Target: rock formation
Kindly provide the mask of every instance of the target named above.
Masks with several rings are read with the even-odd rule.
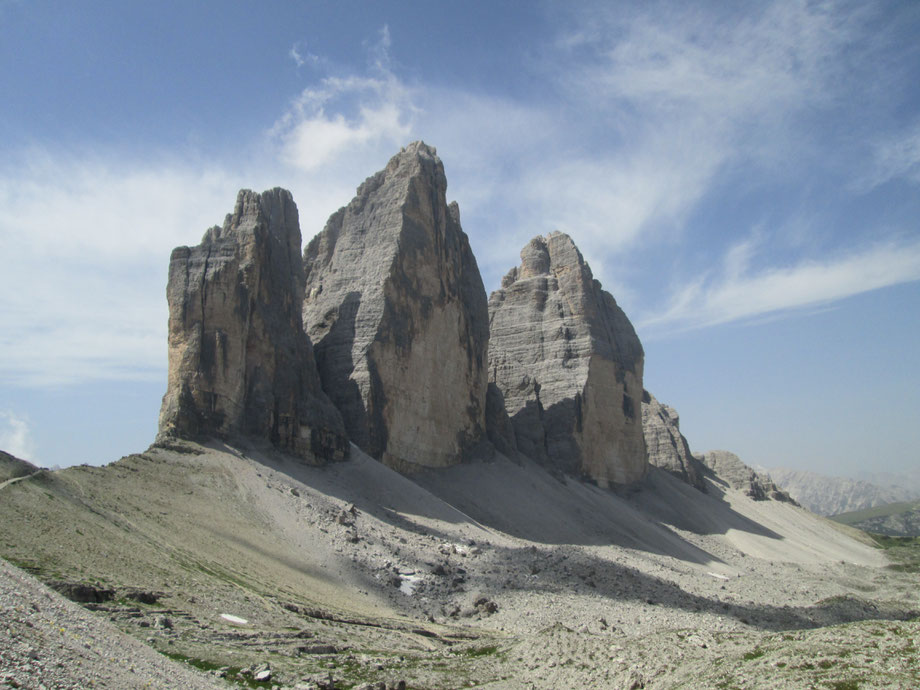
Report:
[[[666,470],[692,486],[705,492],[705,483],[699,474],[687,441],[679,429],[679,415],[674,408],[662,404],[647,391],[643,391],[642,410],[642,423],[646,447],[650,464]]]
[[[276,188],[260,195],[248,190],[239,191],[234,212],[226,217],[223,226],[209,229],[197,247],[178,247],[171,254],[167,292],[169,308],[169,358],[168,389],[164,397],[160,417],[160,437],[213,435],[224,437],[247,435],[269,439],[273,444],[310,462],[344,459],[349,449],[340,415],[322,392],[310,342],[303,331],[301,310],[305,283],[300,256],[301,238],[297,209],[289,192]]]
[[[590,478],[602,486],[632,483],[645,475],[647,463],[640,411],[644,352],[632,326],[611,295],[603,290],[570,237],[559,232],[535,238],[521,251],[522,264],[505,275],[501,288],[490,296],[490,378],[502,392],[520,452],[562,472]]]
[[[478,267],[461,226],[457,203],[447,204],[444,168],[434,149],[416,141],[391,159],[385,169],[364,181],[351,203],[331,216],[323,231],[310,242],[303,255],[307,286],[302,318],[313,343],[324,389],[342,413],[350,439],[372,456],[401,471],[457,464],[486,438],[488,316],[486,298]]]
[[[769,475],[756,472],[742,461],[738,456],[730,452],[722,450],[708,451],[701,456],[695,456],[709,471],[713,475],[731,488],[742,491],[746,495],[755,500],[766,500],[770,499],[796,503],[789,495],[778,488]]]

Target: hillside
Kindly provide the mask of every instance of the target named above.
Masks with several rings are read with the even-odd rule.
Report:
[[[0,483],[13,479],[30,475],[40,469],[26,461],[0,450]]]
[[[870,508],[891,503],[915,500],[920,497],[913,489],[906,487],[885,487],[860,480],[823,475],[806,471],[778,468],[769,470],[770,477],[804,507],[819,515],[828,516]]]
[[[641,679],[647,688],[741,681],[769,665],[774,680],[796,682],[858,678],[880,684],[918,678],[915,656],[894,661],[882,676],[858,657],[816,669],[809,660],[874,641],[896,650],[904,634],[918,635],[916,587],[900,573],[879,568],[886,560],[876,548],[788,503],[754,500],[709,480],[706,495],[657,469],[629,493],[619,494],[571,479],[561,480],[533,463],[515,464],[503,458],[426,472],[411,481],[353,448],[351,461],[311,468],[266,446],[243,448],[182,443],[154,448],[104,467],[77,467],[36,476],[0,489],[0,555],[112,619],[121,630],[176,659],[193,659],[198,667],[244,669],[269,662],[275,681],[288,688],[305,679],[335,676],[338,687],[405,680],[410,688],[501,687],[619,687]]]
[[[908,502],[887,504],[858,511],[854,511],[832,516],[831,519],[842,524],[848,525],[867,532],[891,536],[910,537],[920,536],[920,502]]]

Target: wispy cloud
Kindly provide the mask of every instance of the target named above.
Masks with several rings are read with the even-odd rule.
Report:
[[[829,10],[827,5],[779,2],[746,9],[743,15],[699,9],[696,5],[661,6],[650,2],[629,10],[593,7],[577,13],[577,21],[558,41],[564,57],[556,64],[557,80],[588,121],[596,122],[598,139],[620,136],[616,146],[592,153],[584,184],[572,184],[568,201],[586,200],[586,208],[603,195],[607,213],[601,214],[619,242],[612,248],[618,250],[655,227],[679,229],[716,182],[717,175],[739,159],[763,164],[802,146],[806,137],[790,125],[795,115],[831,103],[840,69],[839,51],[851,38],[859,17]]]
[[[222,171],[177,163],[159,166],[132,165],[95,158],[31,151],[27,163],[11,165],[0,172],[0,270],[7,288],[0,303],[0,323],[16,325],[0,330],[0,383],[49,385],[100,378],[160,378],[165,367],[166,306],[165,285],[169,253],[174,246],[196,243],[207,227],[219,222],[234,200],[238,183]]]
[[[21,459],[30,461],[34,463],[38,462],[35,451],[35,444],[33,439],[29,421],[25,418],[10,411],[0,411],[0,449],[5,451]]]
[[[298,42],[292,45],[288,52],[288,56],[295,64],[299,68],[307,64],[317,66],[323,63],[323,60],[317,55],[307,50],[304,43]]]
[[[874,157],[872,165],[866,174],[857,180],[855,187],[862,191],[870,190],[892,180],[902,179],[920,185],[920,121],[911,128],[894,136],[890,136],[876,143],[873,148]]]
[[[647,316],[640,321],[640,326],[647,334],[656,335],[700,328],[767,315],[774,315],[798,309],[825,305],[835,301],[881,288],[920,280],[920,241],[910,244],[881,244],[823,261],[804,261],[788,267],[774,267],[753,271],[747,269],[747,260],[751,247],[743,245],[734,246],[725,256],[721,273],[717,275],[704,275],[682,287],[675,290],[667,307],[659,313]]]
[[[388,28],[384,26],[379,41],[371,47],[371,71],[370,75],[328,76],[317,85],[305,89],[270,131],[270,136],[280,144],[280,155],[284,161],[303,171],[312,172],[346,152],[383,144],[390,148],[406,143],[415,114],[412,90],[396,77],[390,69],[389,50],[391,41]]]

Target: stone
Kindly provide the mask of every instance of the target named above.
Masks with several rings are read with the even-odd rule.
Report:
[[[738,490],[754,500],[775,500],[798,505],[789,495],[778,488],[769,475],[757,472],[747,465],[736,454],[723,450],[714,450],[698,456],[694,456],[705,468],[704,472],[731,488]]]
[[[303,321],[313,344],[323,387],[342,414],[350,439],[368,454],[403,472],[454,465],[480,451],[486,439],[488,316],[486,297],[479,270],[460,222],[458,205],[447,203],[445,169],[434,148],[415,141],[390,160],[385,169],[366,179],[349,205],[332,214],[323,231],[303,251],[306,280]]]
[[[674,408],[660,403],[656,398],[647,391],[643,391],[642,408],[642,421],[644,436],[650,464],[663,469],[701,491],[706,492],[705,482],[698,471],[688,444],[679,427],[679,415]]]
[[[300,258],[301,238],[297,208],[289,191],[276,188],[262,194],[240,190],[233,213],[226,216],[223,226],[209,228],[198,247],[178,247],[171,254],[167,295],[169,307],[169,359],[168,388],[162,403],[158,439],[249,436],[266,440],[313,465],[346,458],[349,447],[341,417],[322,390],[311,346],[302,326],[303,270]]]
[[[631,323],[610,294],[603,290],[570,237],[558,232],[535,238],[521,251],[521,266],[511,269],[489,300],[490,326],[489,362],[490,378],[502,393],[519,452],[557,471],[594,480],[601,487],[630,484],[644,477],[648,466],[642,427],[641,404],[644,351]]]

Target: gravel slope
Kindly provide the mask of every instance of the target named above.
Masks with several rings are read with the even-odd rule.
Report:
[[[916,655],[903,641],[918,633],[916,575],[889,570],[882,552],[852,537],[855,533],[783,502],[757,502],[712,483],[706,495],[656,470],[642,486],[622,495],[574,480],[560,481],[538,468],[502,459],[423,474],[409,480],[356,451],[351,461],[324,468],[308,467],[268,449],[182,444],[130,456],[104,468],[82,467],[41,474],[0,490],[0,553],[45,580],[89,584],[102,600],[85,604],[155,650],[234,670],[269,663],[278,686],[307,688],[332,674],[340,687],[405,680],[410,688],[504,687],[693,687],[695,678],[747,687],[807,686],[856,678],[871,688],[873,650],[884,650],[888,687],[918,686]],[[847,653],[826,668],[814,666],[813,656],[836,647]],[[138,590],[150,594],[146,604],[129,600]],[[779,664],[768,677],[761,667],[767,660]]]
[[[170,660],[122,632],[110,623],[62,597],[19,569],[0,558],[0,688],[75,688],[99,687],[122,688],[154,687],[201,690],[227,686]]]

